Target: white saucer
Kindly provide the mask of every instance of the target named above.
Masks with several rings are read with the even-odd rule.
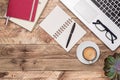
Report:
[[[98,59],[100,55],[100,51],[98,46],[93,42],[89,41],[86,41],[82,43],[78,46],[77,51],[77,56],[80,61],[85,64],[91,64],[95,63]],[[88,47],[92,47],[96,50],[97,54],[96,58],[92,61],[88,61],[85,59],[84,58],[82,53],[85,48],[87,48]]]

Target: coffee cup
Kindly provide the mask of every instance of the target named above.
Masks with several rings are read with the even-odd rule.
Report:
[[[86,42],[82,42],[78,47],[77,50],[76,54],[77,52],[77,56],[78,60],[85,64],[93,64],[94,63],[99,59],[100,53],[99,46],[98,48],[97,44],[91,41],[84,41]]]
[[[83,58],[91,63],[93,63],[91,62],[95,60],[97,56],[97,52],[96,52],[95,48],[91,47],[87,47],[83,50],[82,55],[83,53]]]

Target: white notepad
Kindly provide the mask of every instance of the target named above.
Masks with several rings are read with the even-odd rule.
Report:
[[[26,29],[30,31],[32,31],[36,23],[42,12],[44,8],[47,3],[48,0],[39,0],[39,2],[38,7],[36,12],[35,21],[33,22],[28,21],[20,19],[14,18],[13,18],[8,19],[15,23]]]
[[[44,30],[58,42],[67,52],[77,43],[80,39],[81,38],[85,35],[86,31],[81,28],[82,27],[78,25],[75,21],[71,19],[71,17],[64,12],[59,6],[56,6],[54,10],[48,15],[40,25]],[[66,46],[68,39],[70,33],[73,25],[75,22],[76,26],[72,36],[69,44],[67,48],[66,47]]]

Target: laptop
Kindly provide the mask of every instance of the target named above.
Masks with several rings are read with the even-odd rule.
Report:
[[[120,1],[118,0],[59,0],[74,14],[88,27],[101,41],[106,44],[108,48],[109,48],[113,51],[117,49],[120,45]]]

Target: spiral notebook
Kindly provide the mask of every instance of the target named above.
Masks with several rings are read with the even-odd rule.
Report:
[[[86,31],[79,26],[75,21],[71,19],[71,17],[64,12],[59,6],[56,6],[54,10],[48,15],[40,25],[44,30],[58,42],[67,52],[83,37],[85,35]],[[76,24],[76,26],[72,35],[71,39],[67,48],[66,47],[67,42],[70,34],[70,32],[72,28],[73,24]]]

